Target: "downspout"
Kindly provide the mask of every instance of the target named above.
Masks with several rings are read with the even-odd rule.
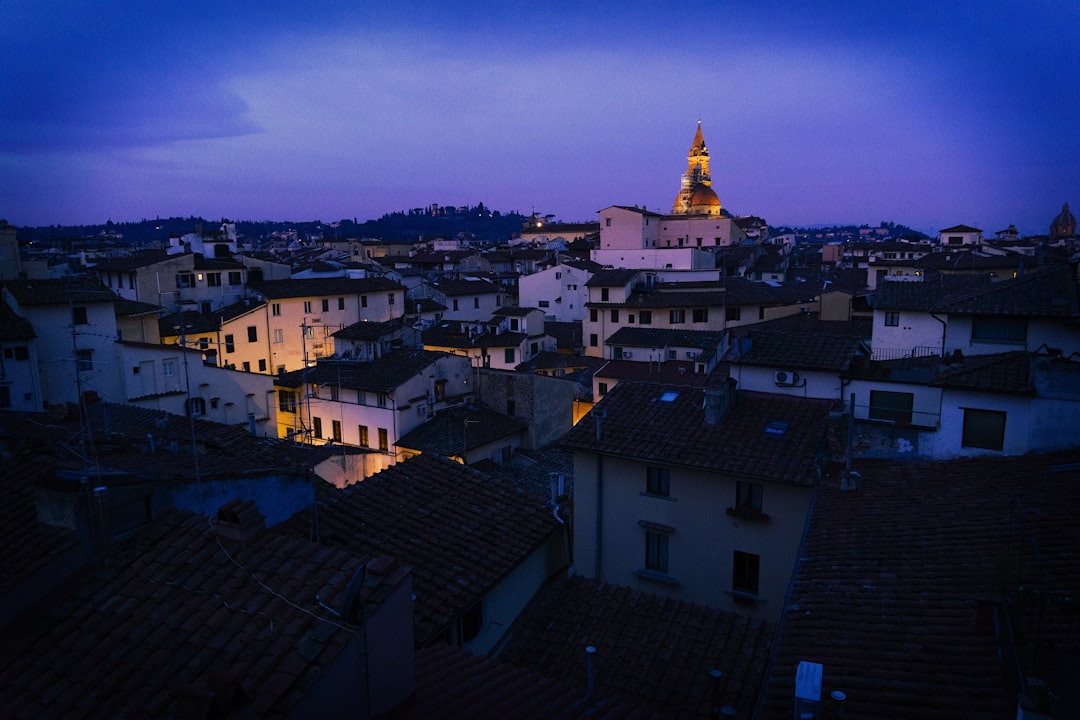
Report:
[[[930,316],[942,324],[941,347],[940,357],[944,359],[946,350],[945,347],[946,334],[947,322],[931,312]]]
[[[598,453],[597,456],[597,479],[596,488],[597,492],[596,505],[596,535],[595,542],[596,546],[595,569],[594,577],[598,580],[602,580],[602,544],[601,540],[602,534],[602,520],[603,514],[602,510],[603,484],[603,455]]]

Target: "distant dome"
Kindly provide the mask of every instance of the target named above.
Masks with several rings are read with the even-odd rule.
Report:
[[[1050,228],[1050,238],[1065,237],[1076,235],[1076,219],[1069,209],[1069,205],[1066,203],[1061,211],[1052,222]]]
[[[717,194],[708,186],[701,184],[697,184],[693,189],[691,193],[688,205],[691,213],[700,212],[718,212],[721,204]]]

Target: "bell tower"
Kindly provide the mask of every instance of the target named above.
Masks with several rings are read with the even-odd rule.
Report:
[[[704,142],[700,119],[698,121],[695,136],[687,158],[687,169],[681,180],[681,187],[674,204],[672,214],[678,215],[695,214],[720,215],[721,206],[718,197],[711,187],[712,182],[709,166],[709,152]]]

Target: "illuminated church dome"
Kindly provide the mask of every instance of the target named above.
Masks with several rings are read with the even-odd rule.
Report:
[[[675,201],[672,214],[677,215],[702,215],[719,216],[721,212],[721,203],[716,193],[711,187],[711,177],[709,169],[709,152],[703,140],[700,120],[698,122],[695,137],[688,155],[688,167],[682,178],[680,191]]]
[[[1051,224],[1049,236],[1051,240],[1064,237],[1071,237],[1076,235],[1076,227],[1077,225],[1075,216],[1070,211],[1069,206],[1066,202],[1063,206],[1061,213],[1055,217]]]

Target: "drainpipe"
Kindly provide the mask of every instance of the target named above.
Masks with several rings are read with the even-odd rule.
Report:
[[[947,322],[931,312],[930,316],[937,321],[942,324],[942,331],[941,350],[940,357],[944,359],[946,351],[945,344]]]
[[[596,547],[595,568],[595,579],[600,580],[603,578],[602,573],[602,545],[601,541],[602,533],[602,521],[603,513],[602,509],[603,471],[603,456],[597,453],[597,479],[596,488],[597,492],[596,503],[596,531],[595,543]]]

